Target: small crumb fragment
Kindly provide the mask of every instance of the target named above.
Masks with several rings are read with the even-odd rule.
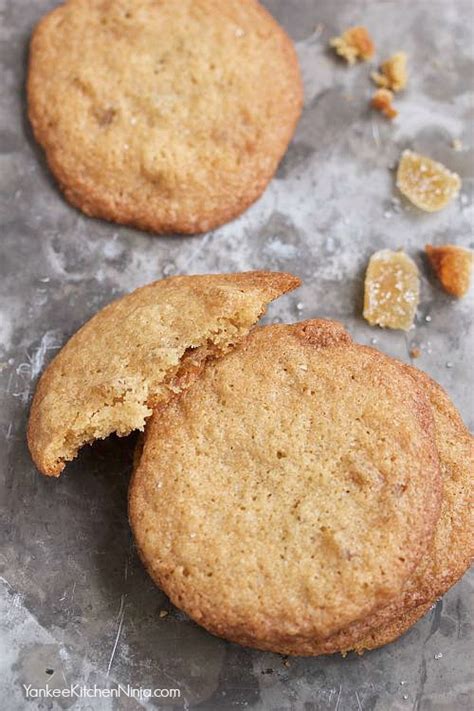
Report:
[[[452,147],[455,151],[459,152],[463,150],[463,144],[460,138],[454,138],[452,141]]]
[[[392,91],[380,87],[374,94],[371,100],[371,106],[390,119],[394,118],[398,115],[398,111],[392,106],[393,95]]]
[[[415,359],[420,357],[422,354],[422,352],[420,348],[416,346],[414,347],[412,347],[409,352],[410,357]]]
[[[164,618],[168,616],[169,612],[167,610],[163,609],[161,611],[160,609],[159,616],[160,618]]]
[[[397,172],[396,183],[399,190],[417,207],[428,212],[434,212],[443,209],[459,192],[461,185],[461,179],[457,174],[447,169],[444,165],[429,158],[418,154],[410,150],[406,150],[402,153]]]
[[[402,251],[394,251],[385,249],[373,254],[370,259],[365,278],[365,291],[363,316],[370,324],[394,329],[409,330],[413,323],[419,299],[419,273],[416,264]]]
[[[346,30],[341,36],[332,38],[329,43],[339,56],[343,57],[352,66],[357,60],[366,61],[374,56],[375,47],[366,27],[362,26],[356,26]]]
[[[407,68],[407,56],[405,52],[398,52],[383,63],[380,68],[380,72],[372,72],[371,77],[376,85],[382,88],[388,89],[395,93],[401,91],[406,87],[408,79]]]
[[[425,249],[428,259],[440,282],[444,290],[448,293],[458,298],[463,297],[469,290],[473,260],[473,251],[450,244],[438,246],[426,245]]]

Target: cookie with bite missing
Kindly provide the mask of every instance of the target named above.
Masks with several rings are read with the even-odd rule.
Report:
[[[92,318],[70,339],[45,370],[38,383],[31,408],[28,426],[28,444],[35,464],[43,474],[57,476],[83,445],[105,437],[114,432],[121,436],[143,427],[155,404],[189,385],[208,359],[224,352],[245,336],[265,310],[269,302],[300,284],[299,279],[289,274],[276,272],[249,272],[245,273],[169,277],[138,289],[106,306]]]
[[[292,42],[282,28],[256,0],[68,0],[39,21],[31,41],[27,88],[29,116],[35,137],[44,150],[49,165],[68,201],[87,214],[154,232],[200,233],[235,218],[260,196],[274,174],[292,136],[301,111],[303,96],[298,60]]]
[[[374,350],[355,344],[339,323],[317,320],[292,325],[270,326],[253,330],[233,351],[206,366],[188,390],[156,408],[145,430],[143,450],[129,490],[130,521],[140,555],[151,576],[178,607],[211,632],[241,644],[288,654],[302,641],[324,639],[397,598],[427,550],[439,513],[441,485],[431,409],[423,391],[402,366]]]

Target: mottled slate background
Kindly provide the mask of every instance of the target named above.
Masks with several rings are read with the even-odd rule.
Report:
[[[361,657],[282,660],[279,656],[251,651],[213,638],[170,607],[164,596],[150,583],[133,549],[126,517],[126,493],[133,442],[111,439],[83,452],[60,480],[50,481],[37,475],[25,446],[25,421],[36,377],[68,336],[89,316],[114,297],[165,274],[264,268],[292,270],[304,279],[304,287],[272,307],[269,318],[294,319],[319,315],[340,318],[356,337],[408,362],[410,345],[417,344],[423,352],[416,364],[440,380],[472,426],[472,297],[456,303],[437,288],[420,251],[426,242],[472,245],[473,101],[473,17],[469,0],[269,0],[266,4],[295,40],[303,70],[306,96],[304,113],[292,145],[266,195],[240,219],[203,237],[159,238],[86,218],[68,206],[58,193],[33,142],[25,116],[24,86],[28,39],[35,21],[56,3],[51,0],[0,0],[0,188],[1,212],[0,270],[1,316],[0,324],[1,564],[0,707],[6,711],[25,708],[130,709],[160,705],[130,700],[67,700],[26,703],[21,683],[62,687],[75,683],[180,688],[182,708],[361,711],[410,709],[454,711],[473,708],[472,578],[465,577],[415,628],[395,644]],[[415,329],[407,334],[370,329],[360,318],[364,266],[371,252],[382,247],[403,247],[418,261],[422,274],[422,297]],[[368,110],[368,65],[348,69],[327,52],[327,41],[335,32],[360,21],[370,28],[383,56],[402,48],[410,55],[410,87],[399,100],[400,118],[392,125]],[[461,174],[464,184],[459,199],[440,214],[428,215],[395,200],[393,169],[400,151],[407,146],[430,154]],[[450,144],[459,137],[465,148],[456,152]]]

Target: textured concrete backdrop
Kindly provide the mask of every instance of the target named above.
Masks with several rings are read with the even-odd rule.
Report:
[[[135,709],[154,705],[132,701],[50,701],[40,705],[26,703],[21,683],[62,687],[75,683],[180,688],[180,708],[362,711],[391,709],[458,710],[473,708],[472,578],[465,577],[415,628],[395,644],[361,657],[282,660],[279,656],[254,652],[213,638],[170,607],[164,596],[151,584],[133,549],[126,517],[126,496],[132,441],[112,439],[85,450],[59,481],[39,477],[25,449],[25,424],[36,377],[68,336],[103,304],[134,287],[168,274],[265,268],[290,270],[304,278],[304,287],[272,307],[269,317],[293,320],[319,315],[340,318],[356,337],[408,362],[412,343],[423,351],[416,364],[441,381],[472,426],[472,297],[456,303],[439,290],[420,252],[426,242],[472,245],[473,102],[472,4],[467,0],[268,0],[267,5],[296,41],[305,81],[305,108],[297,133],[276,177],[261,200],[238,220],[203,237],[158,238],[84,217],[65,203],[49,175],[26,122],[24,88],[28,39],[35,21],[56,3],[52,0],[0,0],[0,53],[2,89],[0,94],[1,306],[0,334],[1,542],[1,708]],[[407,334],[370,329],[361,318],[362,278],[369,254],[382,247],[403,247],[418,261],[422,274],[422,297],[415,329]],[[361,21],[369,27],[383,56],[402,48],[410,56],[410,85],[398,101],[400,117],[393,125],[368,110],[369,67],[365,64],[349,69],[327,52],[327,40],[341,29]],[[440,214],[424,215],[403,201],[395,201],[393,169],[400,151],[409,146],[441,160],[463,177],[461,197]],[[452,139],[462,139],[463,151],[452,150]],[[171,610],[167,617],[158,617],[161,609]]]

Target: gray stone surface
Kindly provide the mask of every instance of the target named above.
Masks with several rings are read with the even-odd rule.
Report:
[[[67,337],[89,316],[114,297],[165,274],[266,268],[292,270],[304,279],[304,287],[272,307],[269,318],[296,319],[318,315],[342,319],[354,336],[408,362],[410,344],[419,344],[423,354],[416,364],[441,381],[472,426],[472,296],[456,303],[439,290],[420,253],[426,242],[472,245],[473,102],[472,5],[468,0],[273,0],[266,3],[295,39],[304,74],[306,105],[296,136],[275,178],[262,199],[238,220],[201,238],[156,237],[86,218],[67,205],[59,194],[32,139],[25,115],[24,81],[28,39],[35,21],[56,2],[49,0],[0,0],[0,53],[2,89],[0,97],[1,303],[0,338],[1,543],[1,709],[133,709],[172,705],[157,701],[68,699],[26,702],[21,683],[61,688],[73,683],[179,688],[182,696],[176,707],[214,709],[359,711],[401,709],[461,711],[474,708],[472,662],[472,578],[466,577],[420,623],[394,645],[362,656],[290,660],[288,667],[279,656],[255,652],[213,638],[172,608],[146,575],[133,548],[126,516],[126,493],[133,442],[113,438],[86,450],[58,481],[40,478],[29,458],[25,442],[25,422],[36,377]],[[369,255],[379,247],[402,247],[418,261],[422,274],[422,297],[416,327],[407,334],[370,329],[360,317],[363,273]],[[348,25],[362,21],[370,28],[383,56],[402,48],[410,54],[409,90],[397,100],[401,117],[392,125],[368,110],[369,66],[346,67],[326,51],[328,38]],[[404,147],[412,147],[441,160],[463,177],[460,198],[440,214],[425,215],[401,201],[394,203],[393,165]],[[461,138],[464,150],[452,150],[452,139]],[[160,609],[171,610],[167,617],[159,618]]]

